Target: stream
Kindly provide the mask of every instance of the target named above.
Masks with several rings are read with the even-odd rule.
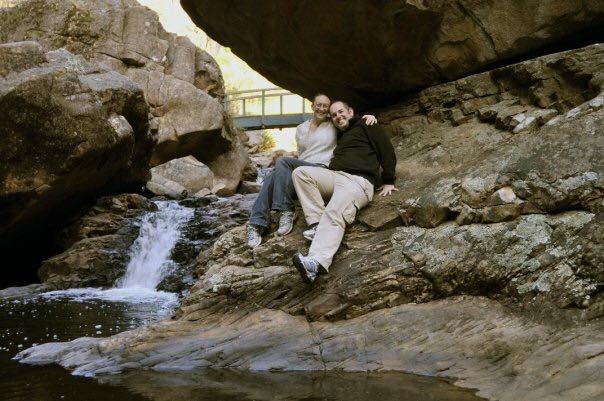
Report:
[[[80,337],[106,337],[170,317],[178,306],[179,294],[156,290],[157,286],[179,266],[171,257],[172,251],[183,235],[186,226],[195,216],[195,210],[173,201],[156,201],[159,210],[146,213],[140,223],[140,233],[130,249],[129,262],[124,276],[108,289],[84,288],[56,291],[10,299],[0,299],[0,400],[129,400],[353,400],[365,401],[386,400],[431,400],[452,401],[479,400],[471,391],[455,387],[443,380],[398,373],[287,372],[246,372],[227,370],[206,370],[178,372],[132,371],[123,374],[91,378],[73,375],[56,365],[33,366],[21,364],[12,359],[18,352],[40,343],[70,341]],[[200,219],[200,225],[207,224],[207,231],[217,236],[211,225],[217,221]],[[209,238],[203,245],[208,246],[214,240]]]

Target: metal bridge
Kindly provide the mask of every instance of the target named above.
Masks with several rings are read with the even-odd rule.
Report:
[[[248,130],[256,130],[266,128],[279,128],[294,127],[313,116],[309,101],[300,96],[280,88],[267,88],[265,89],[249,90],[227,93],[224,100],[225,108],[229,112],[233,119],[236,126]]]

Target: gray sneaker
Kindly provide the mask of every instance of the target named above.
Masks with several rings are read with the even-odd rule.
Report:
[[[298,252],[293,257],[293,264],[300,274],[304,281],[310,284],[315,280],[318,274],[320,263],[316,259],[304,256]]]
[[[255,248],[261,244],[262,238],[261,234],[258,228],[252,224],[248,224],[247,231],[247,243],[249,247],[254,248]]]
[[[277,231],[277,235],[282,236],[289,234],[293,229],[295,220],[297,216],[296,215],[295,211],[285,211],[281,213],[279,221],[279,227]]]
[[[314,224],[316,225],[311,226],[306,230],[303,233],[303,237],[310,241],[312,241],[313,240],[316,233],[317,228],[318,224]]]

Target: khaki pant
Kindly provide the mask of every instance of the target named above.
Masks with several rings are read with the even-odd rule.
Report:
[[[332,262],[333,257],[340,245],[344,234],[346,224],[350,224],[354,221],[357,211],[367,205],[372,199],[374,190],[373,185],[365,178],[340,171],[332,171],[325,167],[297,167],[292,174],[294,186],[304,212],[306,220],[309,225],[318,223],[317,230],[311,245],[308,256],[316,259],[324,267],[328,269]],[[327,206],[324,202],[329,199]]]

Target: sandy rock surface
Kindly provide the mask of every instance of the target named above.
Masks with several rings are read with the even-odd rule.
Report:
[[[191,156],[172,160],[161,165],[151,168],[151,180],[145,185],[154,195],[166,196],[177,199],[189,195],[194,195],[205,189],[209,193],[214,184],[214,174],[207,166]]]

